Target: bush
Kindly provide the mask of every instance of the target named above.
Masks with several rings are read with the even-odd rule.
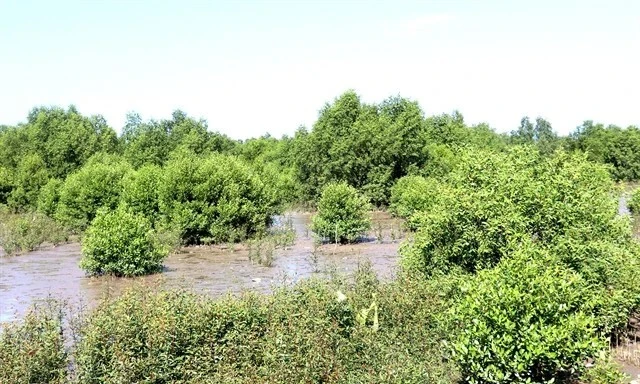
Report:
[[[121,209],[110,212],[103,208],[98,214],[87,230],[82,241],[82,258],[79,266],[92,275],[138,276],[161,271],[163,259],[167,256],[168,250],[158,242],[151,228],[151,224],[144,216]]]
[[[65,383],[68,361],[64,343],[62,306],[57,302],[48,300],[31,308],[22,320],[11,323],[4,323],[0,329],[0,382],[5,383]]]
[[[160,209],[168,223],[180,229],[183,242],[189,244],[196,244],[207,238],[214,242],[236,241],[266,230],[271,221],[272,215],[276,213],[276,204],[273,191],[247,166],[235,157],[215,154],[204,159],[192,156],[179,157],[170,161],[165,168],[164,177],[159,189]]]
[[[517,382],[547,383],[554,379],[561,382],[578,376],[584,369],[584,361],[607,347],[597,335],[595,320],[591,314],[593,306],[593,295],[588,284],[576,273],[559,264],[546,254],[533,251],[526,248],[511,258],[504,258],[495,268],[483,271],[469,281],[462,288],[465,293],[453,311],[459,331],[452,345],[453,356],[459,365],[465,381],[471,383],[494,383]]]
[[[47,183],[49,179],[49,175],[45,163],[41,157],[36,154],[29,154],[22,158],[16,170],[14,180],[15,186],[8,199],[8,205],[16,211],[24,211],[36,207],[39,192],[41,187]]]
[[[58,223],[52,219],[39,213],[11,214],[0,212],[0,246],[8,255],[24,252],[32,251],[36,249],[44,243],[51,243],[56,245],[67,241],[69,237],[67,231]]]
[[[76,172],[68,176],[62,187],[55,217],[63,223],[77,230],[84,230],[93,219],[100,208],[105,207],[109,209],[115,209],[118,205],[122,188],[122,177],[130,170],[130,166],[118,157],[102,155],[98,155],[91,158],[88,163]]]
[[[425,178],[421,176],[405,176],[397,181],[395,185],[391,188],[390,211],[395,215],[407,219],[409,228],[415,230],[418,225],[416,221],[412,220],[415,213],[422,212],[428,212],[434,205],[438,204],[438,200],[445,192],[442,190],[446,187],[442,183],[432,178]]]
[[[60,190],[63,186],[64,182],[59,179],[50,179],[48,183],[42,187],[40,191],[37,203],[37,210],[42,213],[46,215],[51,217],[55,214],[60,196]]]
[[[613,241],[627,236],[628,230],[617,216],[617,205],[612,182],[605,167],[590,162],[582,155],[569,155],[562,153],[543,158],[535,149],[528,147],[516,147],[505,153],[495,153],[473,150],[461,154],[457,168],[447,176],[448,187],[431,210],[420,215],[415,241],[404,246],[401,251],[404,265],[430,275],[458,268],[471,272],[495,265],[524,239],[532,239],[538,244],[545,246],[553,245],[562,237],[584,236]]]
[[[88,318],[80,333],[80,342],[74,356],[79,383],[113,383],[150,381],[151,376],[154,382],[299,383],[323,382],[328,383],[451,383],[456,377],[455,367],[442,361],[439,352],[442,336],[436,328],[435,313],[443,309],[446,303],[442,298],[443,286],[413,279],[403,279],[387,284],[378,282],[371,268],[362,267],[356,274],[352,284],[341,278],[304,280],[295,285],[277,288],[273,295],[246,294],[214,300],[185,291],[157,291],[151,288],[134,287],[118,297],[101,303]]]
[[[147,218],[154,224],[159,218],[159,199],[158,195],[160,186],[162,182],[162,169],[154,165],[146,165],[135,171],[132,171],[126,174],[122,182],[123,188],[121,198],[121,203],[128,209],[135,213],[139,213]]]
[[[640,307],[640,287],[637,283],[640,279],[640,243],[623,238],[617,240],[594,238],[587,232],[581,235],[576,234],[558,239],[557,243],[549,248],[559,261],[572,270],[578,272],[591,287],[596,299],[593,313],[596,318],[598,329],[604,334],[609,334],[613,331],[623,329],[627,324],[630,315]]]
[[[331,241],[346,243],[355,241],[367,231],[371,226],[370,218],[368,216],[368,211],[369,205],[366,199],[359,195],[356,189],[344,183],[333,183],[324,187],[318,204],[318,213],[313,217],[311,228],[318,235]]]
[[[630,211],[634,214],[640,214],[640,188],[636,188],[632,193],[630,198],[628,202],[628,207]]]
[[[199,382],[212,378],[221,366],[234,367],[239,370],[249,370],[259,351],[255,342],[264,333],[265,307],[249,298],[239,302],[229,299],[216,302],[207,301],[193,294],[182,291],[154,292],[147,289],[128,290],[115,301],[102,303],[88,319],[88,325],[81,331],[81,339],[76,358],[79,383],[105,382],[109,383],[140,382],[152,376],[156,382]]]
[[[14,187],[14,178],[13,174],[10,169],[0,166],[0,204],[7,204],[10,195]]]

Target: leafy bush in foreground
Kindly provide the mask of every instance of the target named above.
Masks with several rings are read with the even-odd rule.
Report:
[[[584,361],[606,347],[603,341],[597,337],[595,320],[591,314],[594,303],[590,287],[580,276],[545,255],[525,250],[511,258],[503,259],[495,268],[483,271],[463,286],[464,296],[455,308],[455,322],[459,325],[460,330],[453,344],[453,354],[460,367],[465,380],[470,383],[494,383],[517,382],[546,383],[553,379],[561,382],[578,376],[584,369]]]
[[[332,184],[328,184],[323,190],[318,205],[318,212],[313,218],[311,227],[314,232],[323,238],[327,238],[331,241],[344,243],[356,241],[361,236],[372,226],[368,214],[369,205],[366,199],[359,195],[356,189],[344,183]]]
[[[46,301],[31,308],[20,322],[2,324],[0,328],[0,383],[62,383],[66,382],[68,363],[64,345],[63,324],[63,314],[62,307],[54,301]]]
[[[101,210],[88,228],[82,241],[82,258],[79,266],[92,275],[98,275],[107,274],[119,276],[133,276],[149,274],[160,271],[162,267],[162,261],[167,256],[168,250],[158,242],[147,219],[140,215],[121,209],[114,211]]]
[[[273,295],[245,294],[237,298],[230,297],[214,300],[183,291],[157,291],[146,288],[136,288],[115,299],[104,302],[88,317],[75,356],[79,383],[106,383],[141,382],[153,377],[153,382],[296,383],[322,382],[327,383],[451,383],[456,377],[456,369],[439,358],[440,341],[444,335],[438,332],[434,315],[444,307],[441,295],[444,286],[423,281],[404,279],[385,284],[379,283],[370,268],[363,268],[356,274],[353,286],[339,279],[329,280],[313,279],[300,282],[294,286],[278,288]],[[367,309],[373,305],[377,307],[377,311]]]

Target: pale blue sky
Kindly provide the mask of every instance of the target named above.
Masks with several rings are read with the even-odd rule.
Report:
[[[569,132],[586,119],[621,125],[640,124],[640,0],[578,1],[238,1],[0,1],[0,123],[14,124],[24,120],[29,110],[36,105],[75,105],[84,114],[102,114],[119,131],[128,111],[137,111],[145,118],[167,118],[176,107],[193,116],[208,119],[209,127],[239,139],[264,134],[292,134],[299,125],[312,126],[322,105],[348,89],[355,89],[367,103],[398,94],[418,101],[427,115],[460,110],[468,123],[487,122],[501,132],[516,128],[522,115],[543,116],[561,133]]]

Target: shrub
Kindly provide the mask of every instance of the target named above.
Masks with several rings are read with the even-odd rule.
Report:
[[[0,246],[8,255],[35,250],[44,243],[51,243],[56,245],[67,241],[69,236],[66,230],[58,223],[52,219],[39,213],[12,214],[0,213]]]
[[[127,382],[140,382],[152,376],[156,382],[199,382],[212,378],[222,364],[240,370],[253,368],[254,357],[260,350],[255,342],[264,332],[265,307],[247,296],[242,302],[230,299],[212,302],[185,291],[155,292],[145,288],[130,290],[114,301],[102,303],[88,319],[88,323],[81,333],[81,340],[76,357],[79,383],[106,382],[112,383]]]
[[[16,211],[22,211],[36,207],[38,195],[41,187],[47,183],[49,179],[49,175],[44,161],[38,154],[29,154],[22,158],[16,170],[14,180],[15,186],[8,199],[8,205]]]
[[[372,226],[368,214],[369,205],[366,199],[359,195],[356,189],[344,183],[333,183],[324,187],[318,204],[318,213],[312,218],[312,230],[321,237],[327,238],[331,241],[344,243],[356,241],[361,236]]]
[[[48,183],[44,185],[40,191],[38,198],[37,205],[37,210],[42,213],[46,215],[51,217],[55,214],[60,196],[60,190],[65,182],[59,179],[50,179]]]
[[[442,336],[436,328],[435,314],[446,306],[442,294],[446,285],[411,279],[403,279],[387,284],[378,282],[371,268],[361,267],[350,284],[343,278],[303,280],[295,285],[277,288],[273,295],[245,294],[215,300],[182,290],[158,291],[151,288],[133,287],[115,299],[103,301],[88,318],[80,333],[80,342],[74,356],[79,383],[112,383],[152,381],[156,382],[297,383],[384,383],[391,382],[414,383],[451,383],[456,376],[455,367],[442,361],[438,353]],[[379,311],[368,310],[374,303]]]
[[[170,161],[165,168],[164,177],[159,189],[160,209],[168,222],[180,229],[183,242],[189,244],[200,243],[203,238],[208,238],[215,243],[246,238],[256,233],[266,230],[276,209],[273,191],[247,166],[235,157],[215,154],[203,159],[192,156],[179,157]]]
[[[626,327],[630,315],[640,307],[640,287],[637,283],[640,279],[640,243],[623,238],[617,240],[594,238],[587,232],[581,235],[575,234],[561,238],[554,245],[549,248],[559,261],[572,270],[578,272],[590,286],[596,298],[593,313],[596,318],[598,328],[602,333],[607,334]],[[628,225],[624,228],[628,234]]]
[[[13,174],[10,169],[0,166],[0,204],[7,204],[10,195],[14,187],[14,178]]]
[[[630,198],[628,202],[628,207],[630,211],[634,214],[640,214],[640,188],[636,188],[632,193]]]
[[[11,323],[4,323],[0,329],[0,383],[65,383],[68,361],[64,345],[63,322],[63,313],[61,304],[49,299],[43,303],[34,305],[27,313],[22,320]]]
[[[121,209],[110,212],[103,208],[97,215],[86,232],[82,242],[82,258],[79,266],[92,275],[101,275],[106,274],[120,276],[137,276],[161,271],[163,259],[167,256],[168,250],[158,242],[152,230],[149,222],[144,216]]]
[[[109,209],[115,209],[118,205],[122,188],[122,177],[130,170],[130,166],[118,157],[103,155],[98,155],[91,158],[88,163],[76,172],[68,176],[62,187],[55,217],[63,223],[77,230],[84,230],[93,219],[100,208],[105,207]]]
[[[398,216],[409,220],[408,225],[413,230],[417,229],[418,224],[412,219],[415,213],[429,211],[434,205],[438,204],[438,200],[445,192],[442,190],[446,187],[442,183],[432,178],[425,178],[421,176],[405,176],[397,181],[391,190],[390,211],[394,214]]]
[[[494,383],[517,382],[547,383],[554,379],[561,382],[578,376],[584,370],[584,361],[606,347],[603,341],[597,337],[595,320],[591,314],[594,297],[588,284],[576,273],[557,263],[555,259],[544,254],[526,248],[509,258],[504,258],[495,268],[482,271],[463,286],[464,295],[457,304],[453,312],[459,331],[452,344],[453,356],[459,365],[465,381],[471,383]]]
[[[431,274],[457,268],[472,272],[495,265],[525,238],[545,246],[552,245],[561,238],[579,233],[604,240],[613,240],[623,236],[626,229],[621,226],[612,182],[604,166],[591,163],[582,155],[569,155],[562,153],[543,158],[535,149],[528,147],[516,147],[505,153],[495,153],[473,150],[461,154],[457,168],[447,176],[448,187],[430,211],[420,214],[415,242],[405,245],[401,251],[404,265]]]
[[[159,217],[159,188],[162,181],[162,169],[154,165],[145,165],[139,169],[126,174],[122,182],[123,188],[121,198],[121,203],[128,209],[135,213],[139,213],[147,218],[154,224]]]

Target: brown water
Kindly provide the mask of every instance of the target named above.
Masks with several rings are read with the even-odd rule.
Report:
[[[92,307],[103,294],[116,294],[124,288],[140,282],[156,283],[166,287],[183,287],[214,296],[246,289],[267,292],[275,284],[294,281],[319,273],[323,274],[331,270],[351,272],[362,262],[368,260],[381,278],[392,278],[397,261],[397,252],[402,234],[400,222],[383,212],[373,212],[373,229],[366,240],[358,244],[348,245],[325,244],[315,249],[308,228],[310,213],[293,213],[289,215],[296,234],[295,244],[285,249],[276,250],[274,264],[270,267],[260,266],[249,261],[248,250],[244,245],[188,247],[166,259],[164,273],[132,279],[107,277],[88,278],[78,266],[81,255],[79,244],[69,244],[12,257],[0,257],[0,322],[9,321],[19,317],[34,300],[45,298],[49,295],[67,300],[74,304],[82,303]],[[316,263],[312,254],[318,255]],[[375,240],[381,237],[382,241]]]

